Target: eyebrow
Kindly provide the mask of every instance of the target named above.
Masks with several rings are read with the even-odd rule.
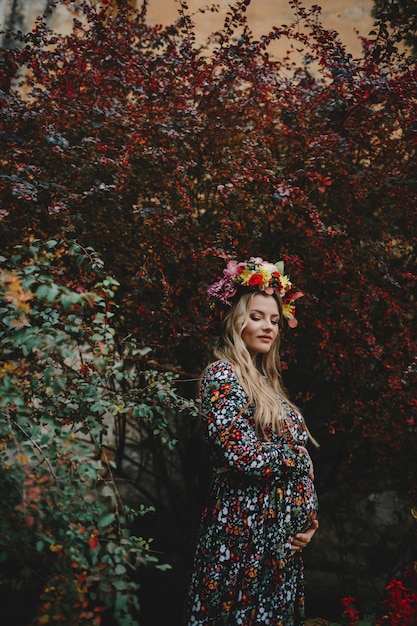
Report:
[[[258,313],[264,315],[265,315],[265,312],[258,309],[252,309],[251,308],[250,313]],[[275,314],[272,314],[271,317],[278,317],[279,319],[279,313]]]

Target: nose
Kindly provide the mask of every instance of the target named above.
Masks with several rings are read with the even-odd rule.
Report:
[[[271,333],[273,329],[273,325],[272,320],[265,319],[264,322],[263,327],[264,325],[264,329],[270,331]]]

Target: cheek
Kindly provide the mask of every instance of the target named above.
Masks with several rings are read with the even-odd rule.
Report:
[[[245,344],[252,341],[256,333],[256,328],[254,328],[252,324],[248,324],[244,329],[241,336]]]
[[[273,344],[275,343],[279,334],[279,329],[275,327],[274,326],[273,335]]]
[[[251,321],[247,323],[242,332],[242,336],[245,335],[250,335],[255,332],[256,328],[256,325],[252,322],[254,321]]]
[[[245,344],[250,337],[251,335],[250,329],[247,328],[249,327],[245,327],[245,328],[242,332],[241,337],[244,342]]]

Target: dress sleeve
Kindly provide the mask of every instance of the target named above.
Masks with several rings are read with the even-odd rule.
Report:
[[[211,365],[206,371],[202,381],[202,407],[206,423],[207,435],[210,445],[215,447],[223,458],[225,466],[236,472],[255,477],[266,477],[270,475],[283,478],[291,474],[295,477],[308,475],[310,468],[309,458],[297,445],[293,445],[282,440],[278,443],[260,441],[257,436],[253,424],[244,416],[247,403],[247,397],[234,372],[231,365],[227,362],[219,361]]]

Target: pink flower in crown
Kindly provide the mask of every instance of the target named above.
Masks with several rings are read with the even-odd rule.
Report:
[[[236,287],[228,276],[224,277],[209,287],[208,292],[209,297],[213,298],[223,304],[229,306],[232,304],[230,299],[236,292]]]
[[[226,268],[223,271],[224,276],[231,279],[232,278],[241,274],[245,267],[245,263],[243,262],[229,261]]]

